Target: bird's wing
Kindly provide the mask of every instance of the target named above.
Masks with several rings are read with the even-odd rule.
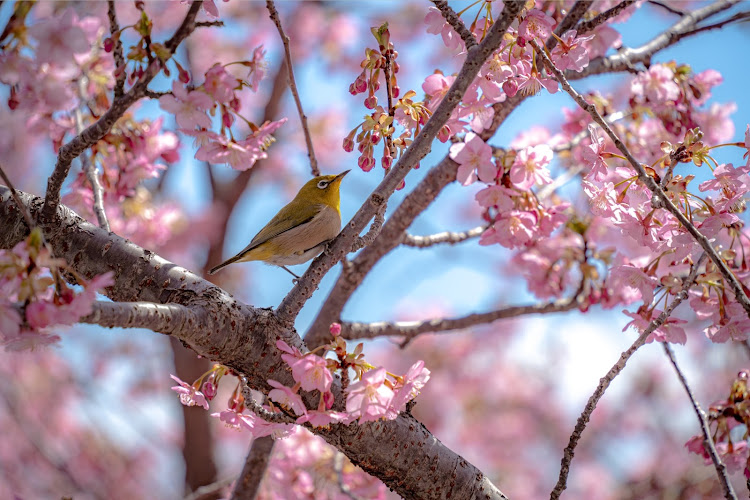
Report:
[[[308,223],[319,214],[325,205],[319,204],[313,204],[306,207],[298,207],[295,214],[285,212],[284,208],[275,216],[269,222],[252,240],[249,245],[236,255],[240,256],[250,251],[273,238],[287,231]]]

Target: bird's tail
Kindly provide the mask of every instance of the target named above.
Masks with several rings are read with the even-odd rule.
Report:
[[[211,275],[215,274],[216,272],[230,264],[231,264],[237,261],[241,258],[241,254],[239,254],[225,261],[208,271],[208,274]]]

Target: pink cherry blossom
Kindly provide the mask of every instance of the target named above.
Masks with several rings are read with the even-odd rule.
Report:
[[[193,386],[183,381],[174,375],[170,375],[171,378],[176,381],[179,385],[170,388],[180,395],[180,402],[186,406],[194,406],[198,405],[203,407],[204,409],[208,410],[209,406],[205,396],[197,389]]]
[[[510,170],[510,180],[516,187],[523,190],[527,190],[537,184],[547,184],[551,182],[550,174],[547,168],[553,156],[553,151],[549,146],[542,144],[535,146],[531,146],[518,151],[514,162]]]
[[[445,45],[449,50],[456,51],[463,47],[463,42],[457,32],[446,22],[444,17],[438,9],[434,7],[430,7],[424,21],[428,25],[427,32],[433,34],[440,34]]]
[[[39,62],[45,62],[58,65],[73,63],[73,55],[89,52],[89,46],[85,33],[81,27],[80,22],[73,9],[69,7],[53,18],[48,18],[37,23],[28,28],[28,33],[39,42],[35,56]]]
[[[707,180],[699,185],[699,191],[706,191],[711,190],[722,191],[731,196],[740,192],[745,193],[750,189],[750,169],[748,166],[736,168],[731,164],[722,164],[713,170],[714,179]]]
[[[292,373],[294,380],[300,383],[303,390],[308,391],[317,390],[322,393],[330,390],[333,378],[325,359],[313,354],[307,354],[291,365]]]
[[[518,36],[529,40],[536,38],[545,41],[551,34],[555,23],[554,19],[541,11],[536,9],[531,9],[518,28]]]
[[[296,424],[302,424],[308,422],[314,427],[327,427],[333,424],[341,422],[347,423],[349,417],[346,413],[341,412],[310,410],[296,420]]]
[[[271,400],[279,404],[284,407],[292,409],[296,415],[301,415],[306,412],[306,408],[300,396],[291,390],[292,389],[274,380],[267,380],[269,385],[274,388],[269,391],[268,396]]]
[[[587,179],[598,181],[604,180],[607,175],[607,165],[603,158],[604,148],[604,138],[599,135],[598,128],[593,124],[589,124],[588,128],[591,136],[591,144],[582,149],[582,159],[590,168],[589,172],[586,176]]]
[[[193,129],[197,127],[204,128],[209,128],[211,125],[211,121],[206,111],[212,107],[213,103],[209,95],[200,91],[189,91],[179,82],[175,80],[172,86],[173,95],[164,95],[159,98],[159,103],[161,108],[175,115],[176,120],[179,127],[189,129]]]
[[[204,89],[217,103],[228,103],[234,96],[234,89],[237,85],[237,79],[232,76],[226,71],[225,67],[219,64],[215,64],[206,72],[205,77]]]
[[[590,207],[593,214],[602,217],[619,217],[619,206],[616,200],[616,192],[612,182],[606,182],[601,189],[589,182],[584,180],[582,183],[583,191],[589,198]]]
[[[495,222],[492,226],[483,233],[480,239],[479,245],[487,245],[498,243],[507,248],[513,248],[522,246],[532,241],[538,228],[536,216],[530,212],[515,210],[502,214]]]
[[[583,43],[588,53],[589,59],[591,59],[605,55],[609,48],[619,48],[622,44],[622,37],[620,33],[610,26],[603,24],[595,28],[593,32],[594,38]]]
[[[464,141],[451,146],[450,151],[450,158],[457,162],[459,166],[457,173],[457,180],[464,185],[468,185],[476,181],[477,177],[484,182],[493,182],[497,173],[497,168],[492,159],[492,148],[483,141],[479,136],[472,132],[468,132]]]
[[[354,417],[358,418],[361,423],[371,421],[375,421],[386,416],[387,410],[394,396],[393,391],[384,384],[386,375],[386,371],[383,367],[365,372],[359,381],[349,386],[346,404],[346,411]]]
[[[637,75],[631,83],[631,92],[637,96],[642,96],[648,99],[655,104],[661,104],[667,101],[676,101],[680,95],[680,90],[678,86],[674,81],[674,71],[667,66],[660,64],[656,64],[651,66],[648,70]]]
[[[551,54],[551,58],[556,67],[561,70],[572,70],[580,72],[589,64],[589,54],[583,44],[593,39],[594,35],[586,35],[576,38],[577,32],[574,30],[568,30],[562,35],[561,39],[553,49]]]
[[[623,303],[627,305],[641,298],[647,306],[650,304],[654,297],[654,290],[659,283],[655,277],[647,275],[642,269],[629,264],[613,267],[609,272],[608,283],[610,287],[617,289],[625,299]]]
[[[746,130],[744,138],[744,147],[746,150],[744,154],[743,153],[743,158],[747,159],[746,167],[750,167],[750,124],[746,126]]]
[[[475,196],[475,198],[479,205],[485,207],[485,208],[496,207],[499,212],[505,212],[511,210],[515,204],[511,197],[511,196],[515,194],[513,190],[497,185],[492,185],[478,192]]]
[[[718,324],[714,324],[706,328],[705,332],[708,338],[714,342],[719,343],[723,343],[729,341],[734,341],[743,342],[748,339],[748,332],[750,332],[750,320],[741,305],[735,301],[725,306],[726,316]]]
[[[262,44],[254,49],[252,58],[247,65],[249,69],[247,77],[250,87],[254,92],[258,91],[260,81],[266,76],[267,70],[267,62],[265,58],[266,51],[264,49]]]
[[[0,299],[0,344],[6,339],[9,339],[17,337],[19,333],[22,320],[20,314],[8,303],[3,303],[3,299]]]
[[[433,73],[427,77],[422,85],[422,89],[429,98],[428,108],[433,111],[436,109],[455,80],[455,76],[446,76],[441,73]]]
[[[731,140],[735,133],[734,123],[730,116],[737,110],[737,106],[734,102],[724,103],[719,103],[713,102],[708,110],[695,113],[695,119],[705,134],[704,141],[712,144],[719,143]]]
[[[430,377],[430,370],[427,369],[423,360],[419,360],[413,364],[394,389],[394,396],[390,406],[393,413],[393,418],[395,418],[399,412],[404,410],[407,403],[417,396]]]
[[[551,78],[542,77],[538,71],[532,67],[531,63],[527,61],[521,61],[515,66],[519,69],[516,80],[519,82],[518,91],[523,95],[530,96],[535,95],[544,87],[549,93],[556,93],[558,90],[558,82]]]

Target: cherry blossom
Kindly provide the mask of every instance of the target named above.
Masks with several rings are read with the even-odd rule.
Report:
[[[384,384],[386,375],[386,368],[380,368],[369,371],[363,375],[359,381],[349,386],[346,404],[346,411],[353,416],[358,418],[360,422],[375,421],[385,416],[394,396],[393,391]]]
[[[654,64],[646,71],[641,73],[631,82],[631,92],[637,96],[642,96],[648,99],[655,104],[662,104],[668,101],[675,101],[679,98],[680,90],[678,86],[674,81],[674,71],[666,65],[660,64]]]
[[[77,16],[72,8],[67,8],[60,15],[43,20],[29,27],[28,33],[37,40],[38,44],[36,55],[37,61],[60,65],[73,63],[73,55],[89,52],[89,44],[85,33]]]
[[[174,375],[169,376],[179,384],[171,388],[180,395],[180,402],[186,406],[193,406],[198,405],[207,410],[209,406],[205,396],[197,389],[193,386],[183,381]]]
[[[535,38],[545,41],[551,34],[555,23],[554,19],[537,9],[531,9],[518,28],[518,36],[529,40]]]
[[[328,369],[325,359],[313,354],[307,354],[295,362],[291,366],[293,375],[295,380],[301,384],[302,389],[308,391],[317,390],[322,393],[330,390],[333,379],[331,372]]]
[[[459,164],[457,175],[457,180],[464,185],[468,185],[474,182],[478,179],[484,182],[492,182],[497,174],[497,168],[492,160],[492,148],[483,141],[479,136],[472,132],[468,132],[466,136],[465,140],[451,146],[450,151],[450,157]]]
[[[553,49],[551,53],[551,58],[556,67],[561,70],[572,70],[580,72],[589,64],[589,54],[583,44],[594,38],[594,35],[586,35],[578,37],[576,30],[568,30],[562,35],[561,39]]]
[[[173,95],[164,95],[159,98],[159,102],[162,109],[174,114],[178,125],[183,128],[189,129],[193,129],[197,127],[204,128],[209,128],[211,125],[211,120],[205,112],[213,106],[210,96],[203,92],[199,91],[188,91],[179,81],[173,81],[172,88]]]
[[[553,155],[552,149],[546,145],[543,144],[535,146],[530,146],[519,151],[513,164],[510,170],[510,179],[517,188],[525,190],[529,189],[537,184],[547,184],[551,182],[550,171],[546,168],[552,159]]]

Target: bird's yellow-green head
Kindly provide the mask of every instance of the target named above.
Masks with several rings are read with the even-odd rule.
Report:
[[[340,184],[343,178],[349,171],[348,170],[336,175],[325,175],[316,177],[307,182],[300,190],[293,202],[304,202],[314,204],[324,204],[336,209],[340,213]]]

